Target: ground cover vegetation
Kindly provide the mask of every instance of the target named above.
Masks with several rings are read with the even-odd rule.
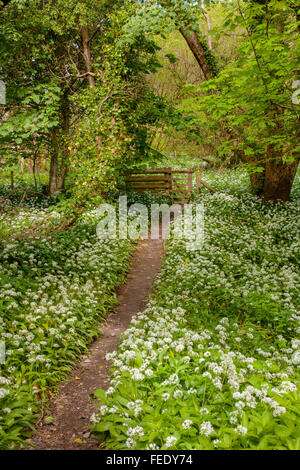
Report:
[[[297,423],[299,416],[299,301],[299,203],[298,199],[284,205],[266,206],[257,198],[246,192],[241,195],[235,193],[235,183],[241,184],[241,176],[236,174],[230,191],[202,195],[199,199],[205,206],[205,243],[201,250],[193,252],[188,249],[189,240],[170,240],[161,272],[155,283],[155,291],[146,310],[136,316],[122,339],[119,349],[106,357],[112,361],[112,380],[107,391],[98,390],[94,393],[100,400],[99,413],[91,417],[95,436],[105,440],[106,448],[118,449],[299,449],[300,439]],[[225,178],[225,187],[230,189],[229,180]]]
[[[148,308],[134,319],[112,359],[112,380],[109,390],[94,392],[100,402],[100,411],[91,418],[94,436],[104,438],[107,449],[300,449],[298,392],[299,368],[299,241],[299,9],[296,0],[142,0],[81,0],[0,0],[0,346],[5,343],[6,359],[0,366],[0,449],[14,449],[24,445],[40,419],[51,419],[45,410],[48,400],[93,339],[101,335],[101,323],[116,304],[115,288],[125,279],[134,245],[128,240],[99,240],[96,235],[97,207],[105,201],[116,205],[120,194],[127,194],[129,204],[172,203],[170,195],[135,193],[124,187],[125,177],[137,168],[170,167],[174,169],[194,168],[216,192],[193,190],[192,202],[204,204],[206,238],[202,251],[190,252],[188,241],[171,239]]]

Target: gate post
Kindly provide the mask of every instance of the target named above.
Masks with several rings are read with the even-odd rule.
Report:
[[[170,167],[168,170],[169,186],[169,192],[171,196],[172,193],[172,170]]]
[[[196,171],[196,191],[197,195],[200,194],[201,190],[200,175],[200,171],[199,167]]]
[[[192,193],[192,186],[193,188],[192,181],[192,177],[193,171],[194,170],[190,169],[188,171],[188,193],[190,197]]]

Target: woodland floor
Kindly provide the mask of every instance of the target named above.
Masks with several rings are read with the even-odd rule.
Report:
[[[79,365],[73,370],[68,379],[60,388],[58,393],[50,403],[48,408],[50,414],[55,420],[50,424],[41,423],[37,428],[37,433],[29,442],[38,450],[91,450],[99,448],[99,441],[92,439],[89,432],[91,414],[96,411],[96,406],[90,401],[90,394],[99,388],[106,389],[110,381],[109,364],[105,359],[106,354],[115,350],[120,340],[120,336],[127,328],[133,316],[145,308],[147,299],[151,291],[151,286],[155,276],[160,268],[163,251],[163,240],[153,240],[149,239],[139,241],[132,261],[132,265],[126,281],[117,291],[119,304],[115,311],[108,316],[106,324],[102,328],[103,333],[89,348],[91,354],[83,356]]]

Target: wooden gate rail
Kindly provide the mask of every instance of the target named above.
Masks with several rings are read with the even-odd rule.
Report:
[[[156,168],[158,169],[137,170],[133,170],[125,179],[126,186],[130,187],[133,191],[138,193],[145,192],[166,194],[173,197],[174,202],[181,204],[186,203],[191,197],[193,190],[193,174],[196,173],[196,194],[199,194],[202,185],[214,192],[216,191],[201,179],[199,170],[188,169],[186,170],[173,170],[170,168]]]

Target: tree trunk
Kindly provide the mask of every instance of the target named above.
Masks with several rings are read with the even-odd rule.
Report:
[[[250,178],[252,193],[260,197],[266,201],[288,201],[298,167],[299,159],[295,158],[295,160],[291,162],[285,162],[281,159],[276,158],[274,155],[274,151],[268,149],[267,157],[265,162],[260,162],[259,166],[264,168],[264,170],[260,172],[250,174]]]
[[[27,161],[28,173],[31,174],[33,173],[33,169],[32,162],[31,158],[27,158]]]
[[[49,195],[52,195],[56,192],[57,188],[57,182],[58,162],[58,157],[57,152],[53,151],[51,154],[50,170],[49,185]]]
[[[50,163],[49,184],[49,195],[53,195],[56,191],[57,189],[57,185],[58,163],[58,150],[56,130],[55,129],[52,131],[51,142],[51,159]]]
[[[207,46],[203,44],[203,39],[201,43],[198,35],[195,31],[182,28],[179,28],[180,33],[181,33],[199,65],[206,80],[212,78],[216,75],[216,71],[214,65],[213,58],[214,58],[212,54]]]
[[[14,172],[12,169],[10,173],[11,181],[11,191],[14,192]]]
[[[36,193],[38,188],[37,185],[36,173],[37,165],[37,158],[35,153],[33,160],[33,173],[34,181],[35,191]]]
[[[206,20],[208,32],[207,37],[207,41],[209,49],[212,50],[212,39],[210,34],[209,33],[211,30],[210,18],[208,14],[205,11],[204,16]],[[204,0],[201,0],[201,6],[204,11],[205,9],[205,5]]]
[[[82,45],[82,49],[88,83],[90,88],[94,88],[95,86],[95,81],[94,76],[91,72],[91,64],[90,41],[88,27],[86,26],[82,26],[81,29]],[[102,143],[101,139],[98,135],[95,140],[96,140],[96,144],[98,149],[98,156],[100,156],[100,151],[102,147]]]
[[[65,184],[65,178],[67,173],[68,167],[68,163],[69,151],[68,146],[70,130],[70,110],[69,93],[67,88],[63,95],[61,105],[61,115],[63,134],[63,142],[61,156],[60,174],[57,180],[57,190],[59,191],[63,189]]]
[[[258,172],[250,174],[250,181],[251,185],[252,193],[257,196],[261,196],[263,193],[264,188],[265,170],[262,172]]]
[[[192,24],[184,26],[175,20],[175,24],[177,25],[178,29],[182,35],[195,58],[201,69],[205,79],[208,79],[216,76],[216,61],[214,56],[210,50],[204,38],[200,38],[196,31],[194,29],[195,25]],[[169,0],[161,0],[160,3],[162,6],[168,9],[169,7],[173,8],[173,3]],[[184,14],[184,12],[182,11],[179,13]]]
[[[95,82],[94,77],[91,72],[91,58],[90,49],[89,38],[88,27],[86,26],[82,26],[81,29],[82,45],[83,45],[82,49],[85,66],[88,81],[89,85],[91,88],[95,86]]]
[[[65,183],[65,179],[67,174],[68,168],[66,162],[62,162],[60,170],[60,173],[57,185],[57,190],[59,191],[63,189],[64,189]]]
[[[268,160],[265,165],[265,172],[264,185],[263,189],[262,198],[266,201],[275,201],[279,200],[284,201],[288,201],[298,166],[299,160],[297,159],[291,162],[284,162],[281,160],[276,160]]]

